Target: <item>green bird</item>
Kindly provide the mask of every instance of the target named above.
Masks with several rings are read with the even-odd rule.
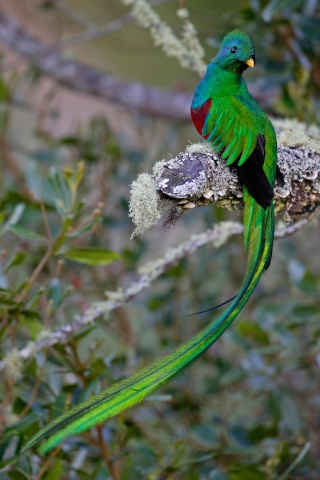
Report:
[[[274,219],[273,190],[276,173],[281,181],[281,175],[277,168],[277,148],[275,132],[268,118],[249,94],[241,73],[249,66],[254,67],[255,53],[253,41],[249,36],[236,29],[224,38],[219,52],[209,65],[206,74],[196,89],[191,108],[192,119],[198,132],[211,143],[226,161],[226,164],[235,166],[243,184],[244,196],[244,233],[245,245],[248,250],[248,262],[241,289],[228,308],[216,319],[190,340],[178,347],[176,351],[140,370],[129,378],[120,381],[93,398],[73,408],[68,412],[53,421],[34,436],[25,447],[24,451],[41,441],[46,440],[39,450],[42,454],[48,452],[68,436],[77,434],[110,418],[140,402],[147,396],[155,392],[188,367],[215,342],[237,316],[250,297],[263,271],[267,269],[271,261],[274,233]]]

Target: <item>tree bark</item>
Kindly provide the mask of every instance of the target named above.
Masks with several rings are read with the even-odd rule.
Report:
[[[175,204],[178,209],[187,210],[196,206],[201,206],[213,203],[229,209],[241,209],[243,205],[242,192],[242,186],[239,182],[236,170],[225,165],[225,161],[206,144],[196,144],[174,158],[163,161],[157,165],[155,177],[157,191],[165,198]],[[292,148],[281,144],[278,149],[278,165],[284,177],[283,187],[276,183],[274,192],[275,208],[276,213],[285,212],[285,219],[292,222],[300,221],[303,215],[313,213],[320,203],[320,154],[310,147],[306,146]]]

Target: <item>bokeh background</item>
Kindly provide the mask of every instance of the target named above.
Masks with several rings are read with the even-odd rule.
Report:
[[[144,479],[227,480],[320,479],[320,346],[319,342],[320,292],[319,229],[316,219],[293,236],[276,242],[272,265],[260,281],[249,303],[223,337],[197,363],[158,394],[96,429],[68,440],[48,457],[41,457],[35,451],[19,456],[19,451],[29,438],[58,414],[173,349],[206,325],[214,313],[188,317],[190,313],[215,305],[238,292],[247,263],[242,238],[234,238],[218,250],[209,246],[180,262],[128,304],[100,318],[69,338],[68,342],[44,350],[22,362],[16,352],[83,314],[93,302],[106,300],[106,292],[125,288],[138,278],[138,269],[147,262],[162,256],[170,248],[226,219],[242,220],[240,216],[211,206],[192,210],[167,230],[160,224],[142,236],[129,240],[133,229],[128,213],[130,185],[139,172],[150,172],[154,162],[184,150],[186,144],[200,139],[189,120],[189,104],[200,77],[154,46],[149,32],[136,24],[124,2],[117,0],[0,0],[0,160],[1,164],[0,189],[0,312],[1,358],[6,360],[1,389],[0,479]],[[255,38],[257,67],[245,74],[249,89],[271,117],[297,119],[310,125],[319,125],[320,51],[320,10],[317,0],[253,0],[247,1],[185,0],[184,4],[198,32],[207,63],[215,54],[223,35],[236,26],[244,29]],[[149,2],[179,38],[182,23],[176,12],[183,2],[162,0]],[[71,69],[61,80],[57,58],[80,65],[79,70]],[[97,84],[97,73],[115,88],[103,97]],[[154,105],[139,99],[134,92],[145,92],[152,89]]]

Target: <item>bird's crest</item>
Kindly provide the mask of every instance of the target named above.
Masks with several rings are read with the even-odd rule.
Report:
[[[233,43],[237,45],[240,44],[247,48],[247,50],[250,50],[252,55],[255,51],[255,46],[252,37],[243,31],[239,29],[235,29],[227,34],[223,39],[221,44],[221,48],[225,47],[225,46],[233,44]]]

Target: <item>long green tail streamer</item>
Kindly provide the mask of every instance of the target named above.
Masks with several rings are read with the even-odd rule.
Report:
[[[68,436],[77,434],[114,416],[140,402],[147,396],[158,390],[189,366],[215,342],[233,321],[249,299],[264,269],[268,267],[271,258],[274,230],[274,212],[272,204],[265,212],[251,197],[246,199],[244,216],[247,236],[249,241],[247,269],[241,289],[235,299],[225,311],[198,334],[180,346],[172,353],[142,369],[130,377],[120,381],[93,398],[73,408],[68,412],[56,419],[32,437],[25,447],[24,451],[41,441],[47,440],[38,450],[42,454],[49,451]]]

